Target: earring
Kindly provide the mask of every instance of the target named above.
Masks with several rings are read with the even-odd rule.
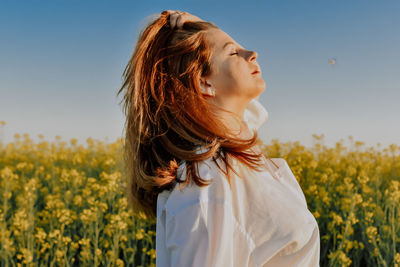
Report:
[[[215,96],[215,89],[213,88],[211,88],[209,89],[210,95]]]

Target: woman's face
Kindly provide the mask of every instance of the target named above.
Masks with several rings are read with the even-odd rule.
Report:
[[[256,61],[258,54],[254,51],[249,51],[245,49],[237,43],[226,33],[219,29],[211,29],[207,31],[207,39],[212,48],[211,64],[212,74],[207,77],[202,77],[201,88],[211,87],[215,89],[215,101],[222,102],[229,100],[233,103],[247,103],[252,99],[257,97],[265,90],[266,85],[261,75],[261,69]],[[260,72],[253,74],[253,72],[257,70]]]

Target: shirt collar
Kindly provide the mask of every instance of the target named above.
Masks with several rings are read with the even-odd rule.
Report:
[[[253,98],[249,103],[244,112],[244,120],[249,128],[250,129],[254,129],[258,130],[268,119],[268,112],[264,106],[257,100],[259,99]]]

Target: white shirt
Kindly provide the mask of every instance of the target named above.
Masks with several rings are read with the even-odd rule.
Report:
[[[242,178],[237,177],[235,173],[231,171],[232,179],[232,192],[226,178],[210,158],[198,164],[200,177],[212,181],[210,185],[201,188],[192,182],[182,189],[178,188],[180,184],[176,185],[172,191],[164,191],[158,195],[157,204],[156,247],[156,267],[200,266],[243,267],[247,266],[254,267],[319,266],[320,246],[320,238],[318,225],[313,215],[308,209],[305,197],[300,186],[285,160],[281,157],[272,159],[280,168],[276,169],[271,163],[267,161],[273,172],[280,179],[276,179],[266,170],[261,172],[248,169],[244,164],[236,160],[233,163],[235,169]],[[250,128],[258,128],[268,119],[268,113],[257,99],[253,99],[249,104],[244,114],[244,118]],[[184,163],[179,166],[178,176],[180,180],[186,180],[186,169]],[[225,167],[219,158],[219,165]]]

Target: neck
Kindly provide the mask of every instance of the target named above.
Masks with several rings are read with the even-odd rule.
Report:
[[[247,139],[252,137],[252,133],[249,129],[244,119],[244,112],[250,100],[243,101],[243,99],[233,101],[225,101],[222,103],[214,103],[218,106],[233,113],[233,114],[227,112],[221,111],[217,111],[219,117],[228,129],[230,129],[230,134],[235,137],[239,137]]]

